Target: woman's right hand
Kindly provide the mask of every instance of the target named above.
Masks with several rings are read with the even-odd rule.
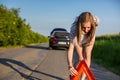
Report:
[[[77,70],[73,67],[70,67],[69,70],[71,76],[73,76],[74,74],[74,76],[78,74]]]

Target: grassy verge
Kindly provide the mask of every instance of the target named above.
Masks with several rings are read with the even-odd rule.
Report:
[[[22,45],[17,45],[9,46],[1,47],[0,45],[0,51],[13,48],[21,48],[22,47],[35,45],[42,44],[40,43],[32,43],[34,44]],[[46,43],[48,43],[47,41]]]
[[[93,62],[94,62],[100,65],[105,67],[109,70],[119,75],[120,75],[120,35],[118,34],[114,34],[116,35],[108,35],[97,37],[96,40],[93,51],[92,58]]]

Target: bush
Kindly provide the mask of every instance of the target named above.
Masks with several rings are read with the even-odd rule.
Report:
[[[35,43],[39,43],[46,42],[48,41],[47,37],[44,36],[40,34],[34,32],[30,29],[31,27],[30,25],[25,23],[26,20],[21,18],[19,15],[20,9],[21,8],[16,9],[14,8],[8,9],[2,5],[0,5],[0,44],[1,48],[2,46],[6,47],[9,46],[24,45]]]

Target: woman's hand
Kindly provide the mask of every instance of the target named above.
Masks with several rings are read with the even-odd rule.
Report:
[[[74,74],[74,76],[78,74],[77,70],[72,66],[70,68],[69,66],[69,71],[71,76],[73,76]]]

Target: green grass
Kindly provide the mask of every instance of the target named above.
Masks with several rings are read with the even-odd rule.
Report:
[[[92,58],[93,62],[94,62],[102,66],[103,66],[109,70],[119,75],[120,75],[120,34],[115,34],[113,35],[107,35],[101,36],[96,38],[96,41],[93,49]]]

